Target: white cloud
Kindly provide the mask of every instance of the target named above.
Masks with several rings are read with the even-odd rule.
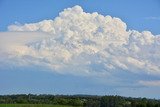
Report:
[[[83,12],[83,9],[79,6],[74,6],[76,7],[66,9],[62,12],[53,20],[46,20],[36,23],[27,24],[23,25],[11,25],[8,27],[9,31],[20,32],[20,31],[26,34],[26,32],[31,32],[47,33],[47,38],[42,40],[26,43],[22,45],[16,45],[16,48],[11,48],[15,51],[9,54],[14,54],[14,59],[20,59],[16,61],[22,61],[26,62],[30,64],[37,64],[44,65],[50,68],[55,72],[64,74],[85,75],[108,75],[116,71],[123,70],[133,73],[144,74],[156,75],[160,76],[160,36],[154,36],[150,31],[145,31],[141,33],[133,30],[127,31],[127,26],[121,19],[109,16],[104,16],[97,13],[89,13]],[[12,32],[9,34],[12,35]]]
[[[50,36],[46,33],[42,32],[27,32],[23,31],[25,32],[0,32],[0,39],[1,37],[0,42],[0,50],[1,52],[3,47],[4,48],[6,49],[6,47],[13,46],[15,46],[20,45],[20,46],[24,45],[28,43],[32,43],[38,41],[40,41],[44,39],[49,37]]]

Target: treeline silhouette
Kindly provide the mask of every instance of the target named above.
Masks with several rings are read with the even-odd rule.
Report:
[[[63,105],[79,106],[82,107],[160,107],[160,100],[153,99],[141,98],[122,97],[120,96],[100,96],[82,95],[48,95],[44,94],[42,95],[24,94],[20,94],[18,95],[0,95],[0,104],[46,104]]]

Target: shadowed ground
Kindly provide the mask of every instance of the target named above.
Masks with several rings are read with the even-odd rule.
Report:
[[[72,106],[68,106],[60,105],[56,105],[42,104],[0,104],[0,107],[74,107]]]

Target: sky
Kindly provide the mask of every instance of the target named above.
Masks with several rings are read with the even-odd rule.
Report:
[[[9,0],[0,0],[0,17],[1,15],[0,22],[0,31],[5,31],[7,30],[7,26],[16,23],[14,22],[18,22],[22,24],[27,23],[37,22],[46,19],[52,19],[56,17],[63,9],[77,5],[80,5],[87,12],[97,12],[104,15],[109,15],[120,18],[128,24],[128,28],[138,30],[138,31],[149,30],[154,34],[158,34],[160,33],[158,28],[160,27],[160,17],[159,13],[160,7],[160,1],[158,0],[120,0],[122,1],[116,0],[100,0],[102,1],[97,0],[91,1],[93,0],[62,0],[58,2],[55,0],[49,0],[41,1],[35,0],[33,1],[29,0],[25,1],[17,0],[13,1]]]
[[[0,94],[19,94],[23,93],[44,94],[80,94],[103,95],[116,95],[136,97],[159,98],[160,91],[160,29],[160,16],[159,12],[160,8],[160,0],[110,0],[59,0],[47,0],[43,1],[35,0],[29,0],[25,1],[19,0],[0,0],[0,64]]]

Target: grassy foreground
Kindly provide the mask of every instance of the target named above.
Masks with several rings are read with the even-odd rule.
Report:
[[[74,107],[72,106],[57,105],[45,104],[44,104],[0,104],[0,107]]]

